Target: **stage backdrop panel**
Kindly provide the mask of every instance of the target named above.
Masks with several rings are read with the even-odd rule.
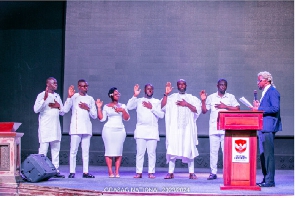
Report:
[[[143,90],[145,83],[151,83],[155,86],[154,97],[161,99],[165,89],[166,82],[170,81],[174,87],[173,93],[177,92],[176,81],[181,78],[187,81],[187,92],[200,98],[199,93],[204,88],[208,94],[216,92],[218,79],[225,78],[228,82],[228,92],[234,94],[237,99],[243,96],[252,102],[253,98],[253,90],[257,90],[257,72],[268,70],[274,76],[274,82],[281,94],[281,113],[283,124],[283,131],[278,134],[284,136],[293,136],[294,130],[294,12],[293,1],[149,1],[67,1],[65,39],[64,101],[67,97],[67,90],[70,85],[74,85],[77,92],[77,81],[82,78],[87,80],[89,84],[89,94],[95,99],[100,98],[105,104],[111,102],[107,95],[109,88],[116,86],[122,95],[120,102],[126,104],[133,94],[133,87],[137,82],[142,88],[141,96],[145,95]],[[200,116],[197,122],[199,135],[208,135],[209,125],[209,113]],[[130,121],[124,123],[128,134],[133,134],[136,123],[136,111],[132,110]],[[63,117],[63,132],[68,134],[70,123],[71,112]],[[94,134],[100,134],[104,124],[97,120],[92,120]],[[159,122],[160,134],[165,135],[165,122],[162,118]],[[242,103],[240,109],[248,109]],[[262,91],[258,91],[259,99]]]
[[[18,122],[23,123],[17,131],[23,133],[21,149],[23,150],[31,149],[30,153],[37,153],[39,145],[38,140],[38,115],[33,110],[33,108],[37,95],[46,88],[46,79],[50,76],[54,76],[57,80],[59,86],[57,92],[62,96],[63,90],[64,39],[64,18],[65,2],[59,1],[52,2],[48,1],[0,1],[0,84],[3,85],[1,89],[5,96],[1,98],[0,109],[0,122]]]

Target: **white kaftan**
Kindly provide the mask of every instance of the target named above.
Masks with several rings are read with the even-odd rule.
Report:
[[[164,113],[161,109],[161,105],[160,100],[153,98],[149,99],[144,97],[142,98],[133,97],[128,101],[127,106],[128,110],[131,110],[136,108],[137,114],[137,121],[136,128],[134,132],[134,138],[137,139],[141,138],[142,139],[153,139],[159,141],[158,119],[164,117]],[[142,103],[143,101],[150,102],[152,105],[152,109],[147,109],[149,108],[144,107]]]
[[[79,93],[75,93],[72,97],[67,99],[64,105],[64,112],[67,113],[72,108],[72,112],[71,121],[69,134],[71,135],[70,158],[70,173],[75,173],[76,165],[76,157],[78,148],[81,141],[82,152],[83,168],[83,173],[88,173],[89,157],[89,153],[90,141],[92,134],[92,124],[90,118],[97,119],[97,112],[95,103],[94,98],[86,94],[85,96],[80,95]],[[84,109],[80,108],[79,103],[86,103],[90,109],[88,111]]]
[[[69,112],[70,109],[72,109],[72,113],[71,120],[69,135],[76,134],[85,134],[92,135],[92,124],[90,120],[90,117],[94,119],[98,118],[97,117],[97,112],[95,102],[92,96],[87,95],[83,96],[78,93],[75,93],[71,98],[67,98],[67,99],[64,105],[64,111],[65,113]],[[89,112],[86,110],[79,107],[79,102],[86,103],[90,109]]]
[[[144,98],[146,97],[138,98],[133,96],[128,102],[127,105],[128,110],[136,109],[137,113],[137,121],[136,128],[134,132],[134,137],[136,140],[137,149],[136,160],[136,173],[142,173],[144,160],[144,156],[147,149],[148,157],[148,173],[155,173],[156,153],[157,141],[159,141],[158,119],[164,117],[164,113],[161,109],[161,104],[160,100],[153,98]],[[149,109],[143,106],[143,101],[152,103],[152,109]]]
[[[39,113],[39,127],[38,129],[39,143],[46,143],[56,141],[61,141],[61,129],[60,124],[59,115],[64,115],[63,110],[63,104],[59,95],[60,94],[54,93],[48,93],[48,98],[44,101],[45,90],[37,96],[34,106],[34,111],[35,113]],[[54,100],[58,102],[60,105],[60,110],[56,108],[52,108],[48,106],[50,102],[51,103],[54,103]]]

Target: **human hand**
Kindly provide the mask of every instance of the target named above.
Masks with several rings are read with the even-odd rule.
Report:
[[[140,88],[139,90],[139,86],[137,83],[134,87],[134,95],[136,98],[139,94],[141,90]]]
[[[171,84],[171,82],[167,82],[166,84],[165,91],[166,96],[167,95],[171,92],[173,88]]]
[[[99,99],[97,99],[96,102],[97,108],[100,109],[101,109],[102,105],[103,105],[103,101],[102,101]]]
[[[258,100],[254,100],[253,103],[253,107],[251,109],[255,111],[257,111],[260,105],[260,101]]]
[[[71,85],[68,90],[68,98],[71,98],[75,93],[74,87],[75,86]]]
[[[143,101],[142,103],[144,107],[149,108],[147,109],[152,109],[152,104],[149,102]]]
[[[253,111],[257,111],[258,109],[258,107],[248,107]]]
[[[60,109],[60,105],[54,98],[54,103],[49,103],[48,106],[52,108],[55,108]]]
[[[115,111],[115,112],[119,113],[124,111],[125,109],[119,106],[113,106],[113,107]]]
[[[260,105],[260,101],[258,100],[253,100],[253,107],[257,107],[257,109]]]
[[[84,103],[80,102],[79,105],[80,108],[85,110],[89,111],[90,109],[86,103]]]
[[[205,100],[206,100],[207,96],[207,92],[206,94],[205,90],[201,90],[200,95],[202,101]]]
[[[220,104],[215,104],[215,108],[220,109],[227,109],[227,105],[226,105],[220,101]]]
[[[46,87],[45,92],[44,99],[45,101],[48,97],[48,87]]]
[[[182,100],[179,101],[179,99],[176,103],[176,105],[184,107],[188,105],[189,104],[185,101],[187,100],[182,99]]]

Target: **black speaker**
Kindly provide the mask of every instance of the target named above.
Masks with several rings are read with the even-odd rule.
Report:
[[[43,154],[30,154],[25,160],[22,164],[21,168],[21,172],[25,180],[29,181],[30,182],[38,182],[43,180],[47,180],[57,174],[57,170],[56,169],[50,160]]]

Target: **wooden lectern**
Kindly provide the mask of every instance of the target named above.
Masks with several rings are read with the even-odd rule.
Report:
[[[261,190],[261,188],[256,185],[256,166],[257,158],[256,160],[257,152],[257,130],[261,130],[263,126],[263,111],[242,110],[240,111],[220,111],[219,113],[217,125],[218,130],[225,130],[224,149],[224,160],[223,171],[224,185],[219,186],[221,190]]]
[[[0,195],[16,195],[17,189],[16,191],[17,185],[22,179],[20,175],[21,157],[21,138],[24,134],[15,132],[22,123],[6,122],[0,122]]]

